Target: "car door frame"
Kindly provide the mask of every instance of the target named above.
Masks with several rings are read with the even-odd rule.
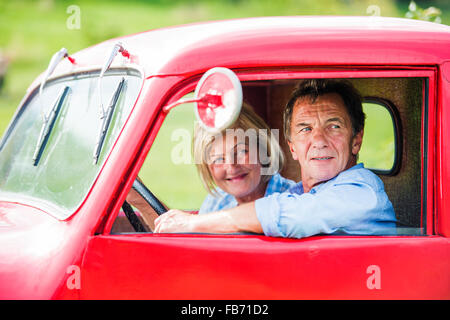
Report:
[[[117,202],[100,232],[90,238],[83,261],[81,298],[209,299],[243,299],[251,297],[257,299],[345,299],[450,298],[449,275],[450,263],[448,258],[449,238],[435,234],[436,194],[434,188],[436,150],[435,145],[436,127],[436,71],[435,67],[385,66],[380,70],[367,66],[347,68],[338,66],[316,70],[292,69],[279,71],[271,69],[257,69],[235,70],[241,81],[314,78],[423,77],[427,79],[423,106],[422,151],[422,224],[424,228],[424,236],[318,236],[302,239],[283,239],[254,235],[162,234],[110,234],[111,227],[128,190],[137,174],[164,119],[165,115],[161,111],[156,117],[140,154],[137,154],[126,185],[116,198]],[[193,89],[201,74],[183,80],[172,87],[161,101],[161,107],[176,100]]]

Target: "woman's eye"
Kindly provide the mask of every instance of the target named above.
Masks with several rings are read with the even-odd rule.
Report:
[[[220,158],[216,158],[212,159],[212,164],[220,164],[224,163],[224,160],[226,160],[222,157],[218,157]]]
[[[237,163],[241,163],[245,162],[246,156],[248,152],[246,149],[240,149],[242,150],[237,150],[235,153],[235,158],[237,161]]]

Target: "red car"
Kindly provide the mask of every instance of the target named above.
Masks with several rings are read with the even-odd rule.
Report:
[[[71,55],[62,50],[55,55],[48,68],[29,88],[0,144],[0,298],[5,299],[450,299],[450,30],[448,26],[413,20],[373,17],[275,17],[212,22],[160,29],[106,41]],[[292,89],[301,79],[320,78],[349,79],[363,95],[367,122],[360,160],[380,176],[395,210],[398,222],[396,234],[347,236],[319,235],[302,239],[277,238],[254,234],[155,234],[139,229],[139,213],[126,215],[121,208],[138,174],[148,188],[170,208],[198,210],[198,199],[204,197],[193,164],[172,165],[176,154],[172,143],[178,139],[172,132],[190,132],[194,117],[192,109],[182,105],[167,111],[180,99],[193,92],[203,74],[214,66],[231,69],[240,80],[243,96],[272,127],[282,132],[281,112]],[[296,181],[300,178],[298,164],[290,158],[281,174]],[[286,149],[281,132],[280,143]]]

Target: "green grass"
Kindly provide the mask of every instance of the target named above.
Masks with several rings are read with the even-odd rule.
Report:
[[[191,154],[193,130],[195,118],[194,107],[193,103],[179,106],[171,111],[167,116],[155,140],[143,166],[140,171],[139,176],[158,198],[171,208],[176,208],[188,210],[198,209],[207,193],[203,187],[192,159]]]

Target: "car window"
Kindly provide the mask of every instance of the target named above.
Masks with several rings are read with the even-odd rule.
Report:
[[[365,166],[379,175],[396,214],[397,224],[397,234],[412,235],[423,235],[421,223],[421,179],[417,172],[421,171],[420,152],[421,130],[421,112],[423,100],[423,78],[356,78],[351,80],[365,98],[363,105],[366,119],[363,143],[358,162],[363,162]],[[190,211],[199,209],[207,193],[202,184],[192,159],[192,136],[195,119],[194,104],[185,104],[172,109],[165,118],[140,172],[139,176],[147,186],[167,207]],[[283,128],[282,111],[293,89],[299,81],[279,81],[258,81],[243,83],[244,91],[244,100],[253,106],[259,115],[273,128]],[[285,177],[298,182],[300,170],[297,162],[292,159],[289,149],[283,146],[286,157],[285,167],[281,174]],[[401,140],[408,136],[408,145]],[[280,145],[285,142],[280,138]]]
[[[359,153],[359,161],[364,163],[365,167],[373,170],[380,174],[390,174],[394,168],[396,156],[397,148],[395,136],[395,130],[393,118],[387,106],[379,102],[363,102],[363,110],[366,116],[363,144]]]
[[[175,208],[185,210],[197,210],[200,206],[207,193],[204,188],[198,175],[197,170],[192,158],[192,144],[194,123],[196,121],[194,108],[194,104],[183,104],[171,110],[165,119],[139,173],[139,176],[147,186],[164,204],[170,208]],[[192,96],[188,95],[183,98],[188,98]]]
[[[101,86],[103,104],[106,110],[115,93],[119,93],[111,119],[109,128],[103,138],[103,146],[100,150],[98,161],[94,161],[96,146],[101,138],[99,132],[102,125],[98,80],[99,72],[84,73],[47,82],[40,97],[37,88],[21,109],[8,130],[0,146],[0,198],[5,199],[19,198],[20,202],[29,201],[52,207],[51,212],[61,218],[66,218],[80,205],[95,179],[135,102],[142,83],[140,75],[136,71],[116,70],[109,70],[104,76]],[[40,143],[39,138],[44,127],[44,118],[51,114],[50,110],[55,106],[63,89],[67,93],[61,101],[59,113],[54,120],[50,134],[46,142]],[[33,159],[40,145],[41,154],[37,164]],[[118,91],[118,87],[123,78],[123,87]]]

